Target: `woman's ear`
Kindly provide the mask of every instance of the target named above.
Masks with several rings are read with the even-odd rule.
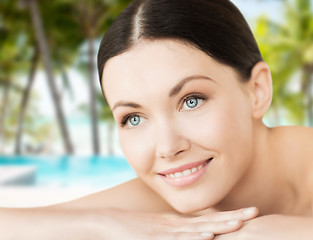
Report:
[[[267,111],[271,104],[272,98],[272,80],[270,70],[268,66],[264,61],[261,61],[254,65],[254,66],[251,72],[251,76],[248,85],[249,83],[250,97],[251,95],[252,110],[253,118],[256,119],[262,119],[264,115]]]

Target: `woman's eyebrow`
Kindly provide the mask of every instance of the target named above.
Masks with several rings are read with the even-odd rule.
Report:
[[[186,83],[191,81],[193,80],[197,80],[201,79],[208,80],[215,82],[214,80],[206,76],[202,75],[193,75],[182,79],[182,80],[171,89],[169,93],[169,97],[171,97],[179,93],[179,92]],[[138,104],[133,102],[119,101],[113,106],[112,111],[113,111],[118,107],[125,107],[138,108],[142,108],[142,106]]]
[[[112,111],[118,107],[125,107],[138,108],[142,108],[142,106],[136,103],[130,102],[120,101],[118,102],[113,106]]]
[[[184,78],[170,90],[169,95],[169,97],[173,97],[174,95],[178,94],[184,85],[188,82],[193,80],[197,80],[201,79],[208,80],[215,82],[214,80],[206,76],[202,75],[191,75],[193,76],[189,76],[185,78]]]

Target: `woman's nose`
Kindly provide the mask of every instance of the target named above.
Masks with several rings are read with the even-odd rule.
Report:
[[[177,157],[181,155],[190,149],[190,143],[189,141],[184,135],[183,129],[180,129],[177,125],[168,122],[163,124],[159,124],[157,128],[155,133],[156,139],[156,143],[155,149],[157,158],[165,158],[172,159]]]

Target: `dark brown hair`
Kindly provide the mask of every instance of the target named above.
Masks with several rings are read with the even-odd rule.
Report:
[[[236,6],[230,0],[136,0],[126,8],[121,13],[105,34],[101,42],[98,54],[98,70],[100,81],[101,81],[104,65],[109,59],[126,51],[136,44],[139,39],[155,40],[156,39],[172,39],[182,41],[199,49],[221,63],[231,66],[238,72],[245,82],[250,78],[252,67],[258,62],[263,60],[257,44],[251,31],[246,21]]]

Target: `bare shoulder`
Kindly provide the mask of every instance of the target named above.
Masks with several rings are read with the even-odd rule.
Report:
[[[309,136],[313,137],[313,129],[312,127],[298,126],[282,126],[278,127],[274,127],[275,131],[280,132],[278,133],[289,134],[296,135]]]
[[[151,212],[173,212],[174,210],[158,195],[138,178],[132,180],[119,185],[112,188],[95,193],[73,201],[54,206],[60,208],[73,209],[118,209],[130,211]]]
[[[281,155],[290,160],[297,159],[298,165],[299,161],[308,167],[310,166],[313,167],[313,128],[309,127],[295,126],[282,126],[284,127],[279,127],[272,129],[275,133],[275,140],[281,142],[278,144],[281,151]]]
[[[293,145],[294,147],[295,148],[300,149],[298,148],[303,148],[311,146],[310,150],[313,150],[312,145],[313,147],[313,128],[309,127],[297,126],[285,126],[281,127],[277,127],[272,129],[275,131],[276,135],[279,135],[279,139],[281,140],[283,144]]]
[[[312,166],[313,162],[313,128],[309,127],[305,127],[295,126],[289,128],[290,141],[293,141],[296,153],[299,157],[301,156],[308,164]]]

